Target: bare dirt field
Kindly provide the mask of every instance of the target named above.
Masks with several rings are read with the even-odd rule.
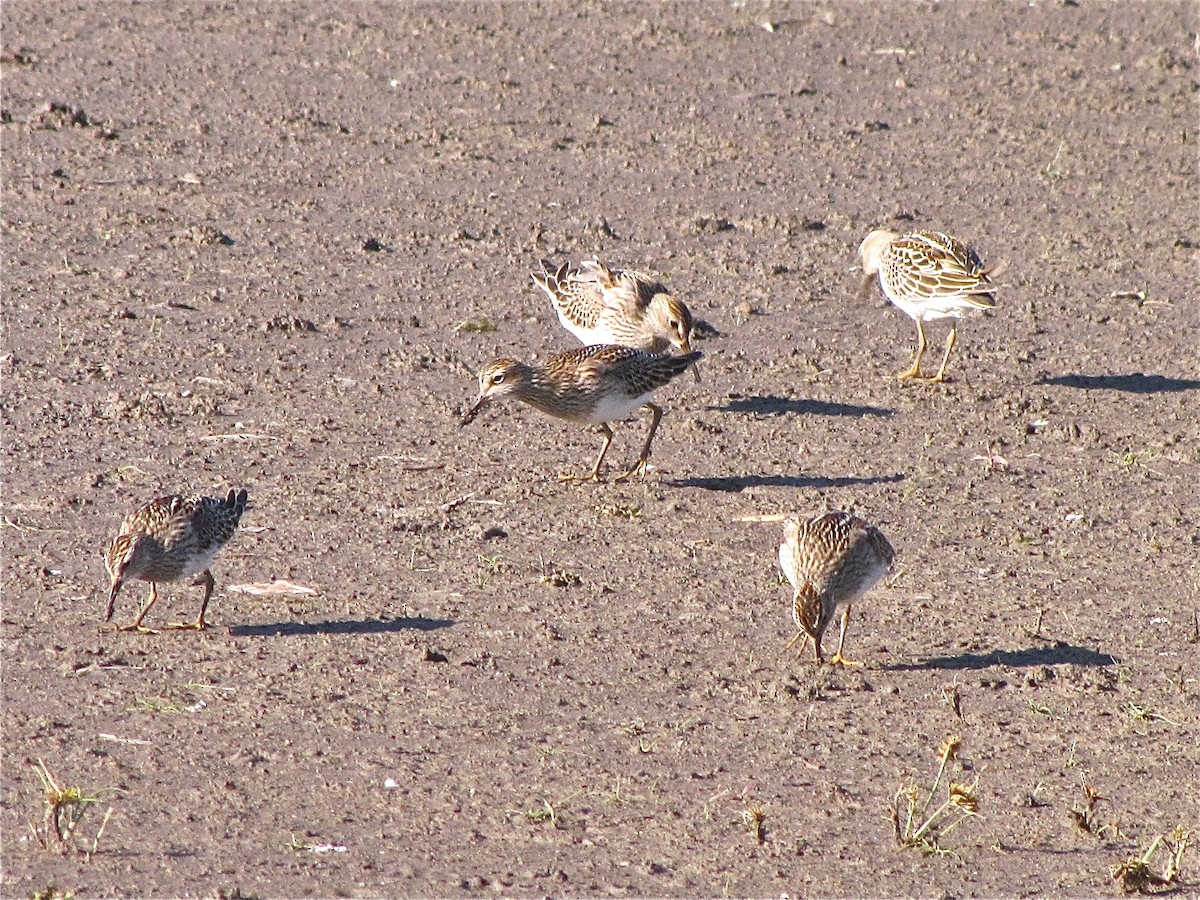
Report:
[[[1200,348],[1197,6],[1193,3],[556,3],[68,4],[11,0],[3,4],[3,430],[3,896],[375,897],[382,896],[1098,896],[1120,891],[1109,871],[1178,826],[1200,832]],[[499,354],[532,360],[575,345],[527,274],[541,260],[591,257],[657,272],[719,334],[703,340],[702,382],[683,377],[657,395],[667,411],[643,482],[560,485],[559,472],[591,464],[599,436],[518,405],[500,405],[459,429],[480,366]],[[213,569],[218,584],[205,633],[118,634],[101,622],[107,583],[100,555],[126,511],[165,492],[223,493],[246,486],[253,506]],[[964,321],[947,385],[898,383],[914,344],[914,325],[875,290],[860,298],[856,247],[873,227],[947,229],[1006,267],[995,313]],[[885,531],[899,554],[892,574],[855,607],[846,649],[862,668],[820,667],[783,649],[794,631],[775,556],[781,525],[752,518],[819,511],[852,507]],[[945,853],[900,844],[891,815],[908,788],[931,789],[944,740],[961,739],[927,812],[936,812],[953,781],[969,790],[920,835]],[[59,785],[96,800],[65,842],[48,828],[39,759]],[[196,614],[199,589],[169,584],[148,625]],[[611,470],[633,460],[645,420],[617,426]],[[232,588],[280,578],[314,593],[259,596]],[[1200,852],[1184,855],[1179,894],[1200,894]],[[145,585],[123,592],[116,619],[131,620]],[[933,364],[947,329],[931,326]]]

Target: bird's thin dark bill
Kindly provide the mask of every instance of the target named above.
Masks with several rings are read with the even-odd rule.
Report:
[[[681,355],[686,355],[692,353],[692,348],[690,341],[686,341],[678,347]],[[697,363],[693,363],[691,367],[690,367],[696,383],[700,383],[702,381]]]
[[[464,415],[460,421],[460,427],[468,425],[475,419],[479,412],[487,403],[488,397],[481,397],[476,402]]]

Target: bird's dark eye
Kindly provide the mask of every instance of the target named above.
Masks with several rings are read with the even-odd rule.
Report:
[[[495,385],[501,384],[504,380],[504,373],[496,373],[492,378],[492,383]]]

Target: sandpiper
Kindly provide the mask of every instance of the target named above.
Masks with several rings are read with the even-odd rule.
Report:
[[[989,276],[997,272],[998,268],[985,269],[976,253],[960,241],[942,232],[922,231],[902,235],[886,230],[874,230],[864,239],[859,250],[864,275],[863,290],[864,295],[876,272],[886,297],[916,322],[918,335],[918,345],[912,365],[896,377],[901,379],[920,378],[920,363],[927,345],[922,322],[947,317],[954,319],[938,374],[926,380],[943,383],[950,353],[956,342],[957,320],[973,310],[986,310],[995,307],[991,292],[995,287]]]
[[[545,291],[558,315],[561,324],[585,345],[612,344],[627,346],[657,354],[677,351],[689,354],[694,328],[693,318],[686,304],[674,297],[660,280],[639,272],[613,268],[595,259],[581,262],[577,267],[567,262],[555,268],[547,261],[541,261],[542,271],[531,273],[534,282]]]
[[[122,523],[119,534],[107,549],[104,558],[111,582],[105,621],[111,621],[118,593],[126,580],[133,579],[150,582],[150,597],[130,625],[118,626],[118,630],[155,633],[140,623],[156,601],[159,583],[176,581],[192,575],[200,574],[194,585],[204,585],[205,591],[198,618],[194,623],[171,624],[168,628],[203,630],[206,626],[204,615],[215,584],[209,568],[216,554],[231,538],[247,505],[247,490],[231,490],[225,498],[168,496],[159,498],[132,512]]]
[[[483,407],[495,399],[510,397],[530,405],[549,415],[574,422],[599,425],[605,440],[590,474],[582,477],[562,476],[563,481],[599,481],[599,471],[614,435],[608,423],[626,418],[643,408],[651,411],[653,419],[638,461],[616,480],[623,480],[645,470],[654,436],[663,415],[663,409],[650,401],[654,391],[665,385],[702,357],[697,350],[680,355],[658,355],[628,347],[613,345],[595,345],[557,354],[540,366],[533,366],[508,358],[496,359],[479,372],[480,393],[478,399],[462,419],[461,425],[468,425]]]
[[[837,652],[828,660],[831,664],[858,665],[842,656],[845,635],[852,603],[878,582],[888,570],[895,556],[892,546],[876,527],[848,512],[832,511],[810,519],[790,519],[785,522],[783,543],[779,546],[779,563],[793,590],[793,619],[799,631],[787,648],[803,638],[799,654],[810,637],[814,643],[817,664],[823,662],[822,637],[838,606],[844,604]]]

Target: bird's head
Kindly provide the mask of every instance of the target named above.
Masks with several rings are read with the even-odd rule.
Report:
[[[691,352],[690,343],[694,329],[693,318],[686,304],[666,292],[656,294],[650,305],[650,312],[657,332],[667,338],[673,346],[683,353]]]
[[[111,620],[118,594],[130,570],[136,570],[136,564],[144,535],[134,534],[121,534],[114,539],[104,553],[104,563],[110,578],[110,589],[106,612],[105,621]]]
[[[898,235],[894,232],[882,229],[878,229],[869,233],[859,246],[859,256],[863,276],[860,291],[860,298],[865,298],[871,286],[873,279],[880,271],[883,254],[888,246]]]
[[[478,375],[480,391],[477,400],[464,416],[460,424],[464,426],[472,422],[479,412],[490,402],[513,394],[529,383],[531,376],[530,368],[524,364],[508,358],[502,358],[489,363]]]
[[[860,263],[865,276],[875,275],[879,272],[882,256],[887,247],[898,235],[894,232],[882,229],[877,229],[869,233],[860,245],[859,250]]]

